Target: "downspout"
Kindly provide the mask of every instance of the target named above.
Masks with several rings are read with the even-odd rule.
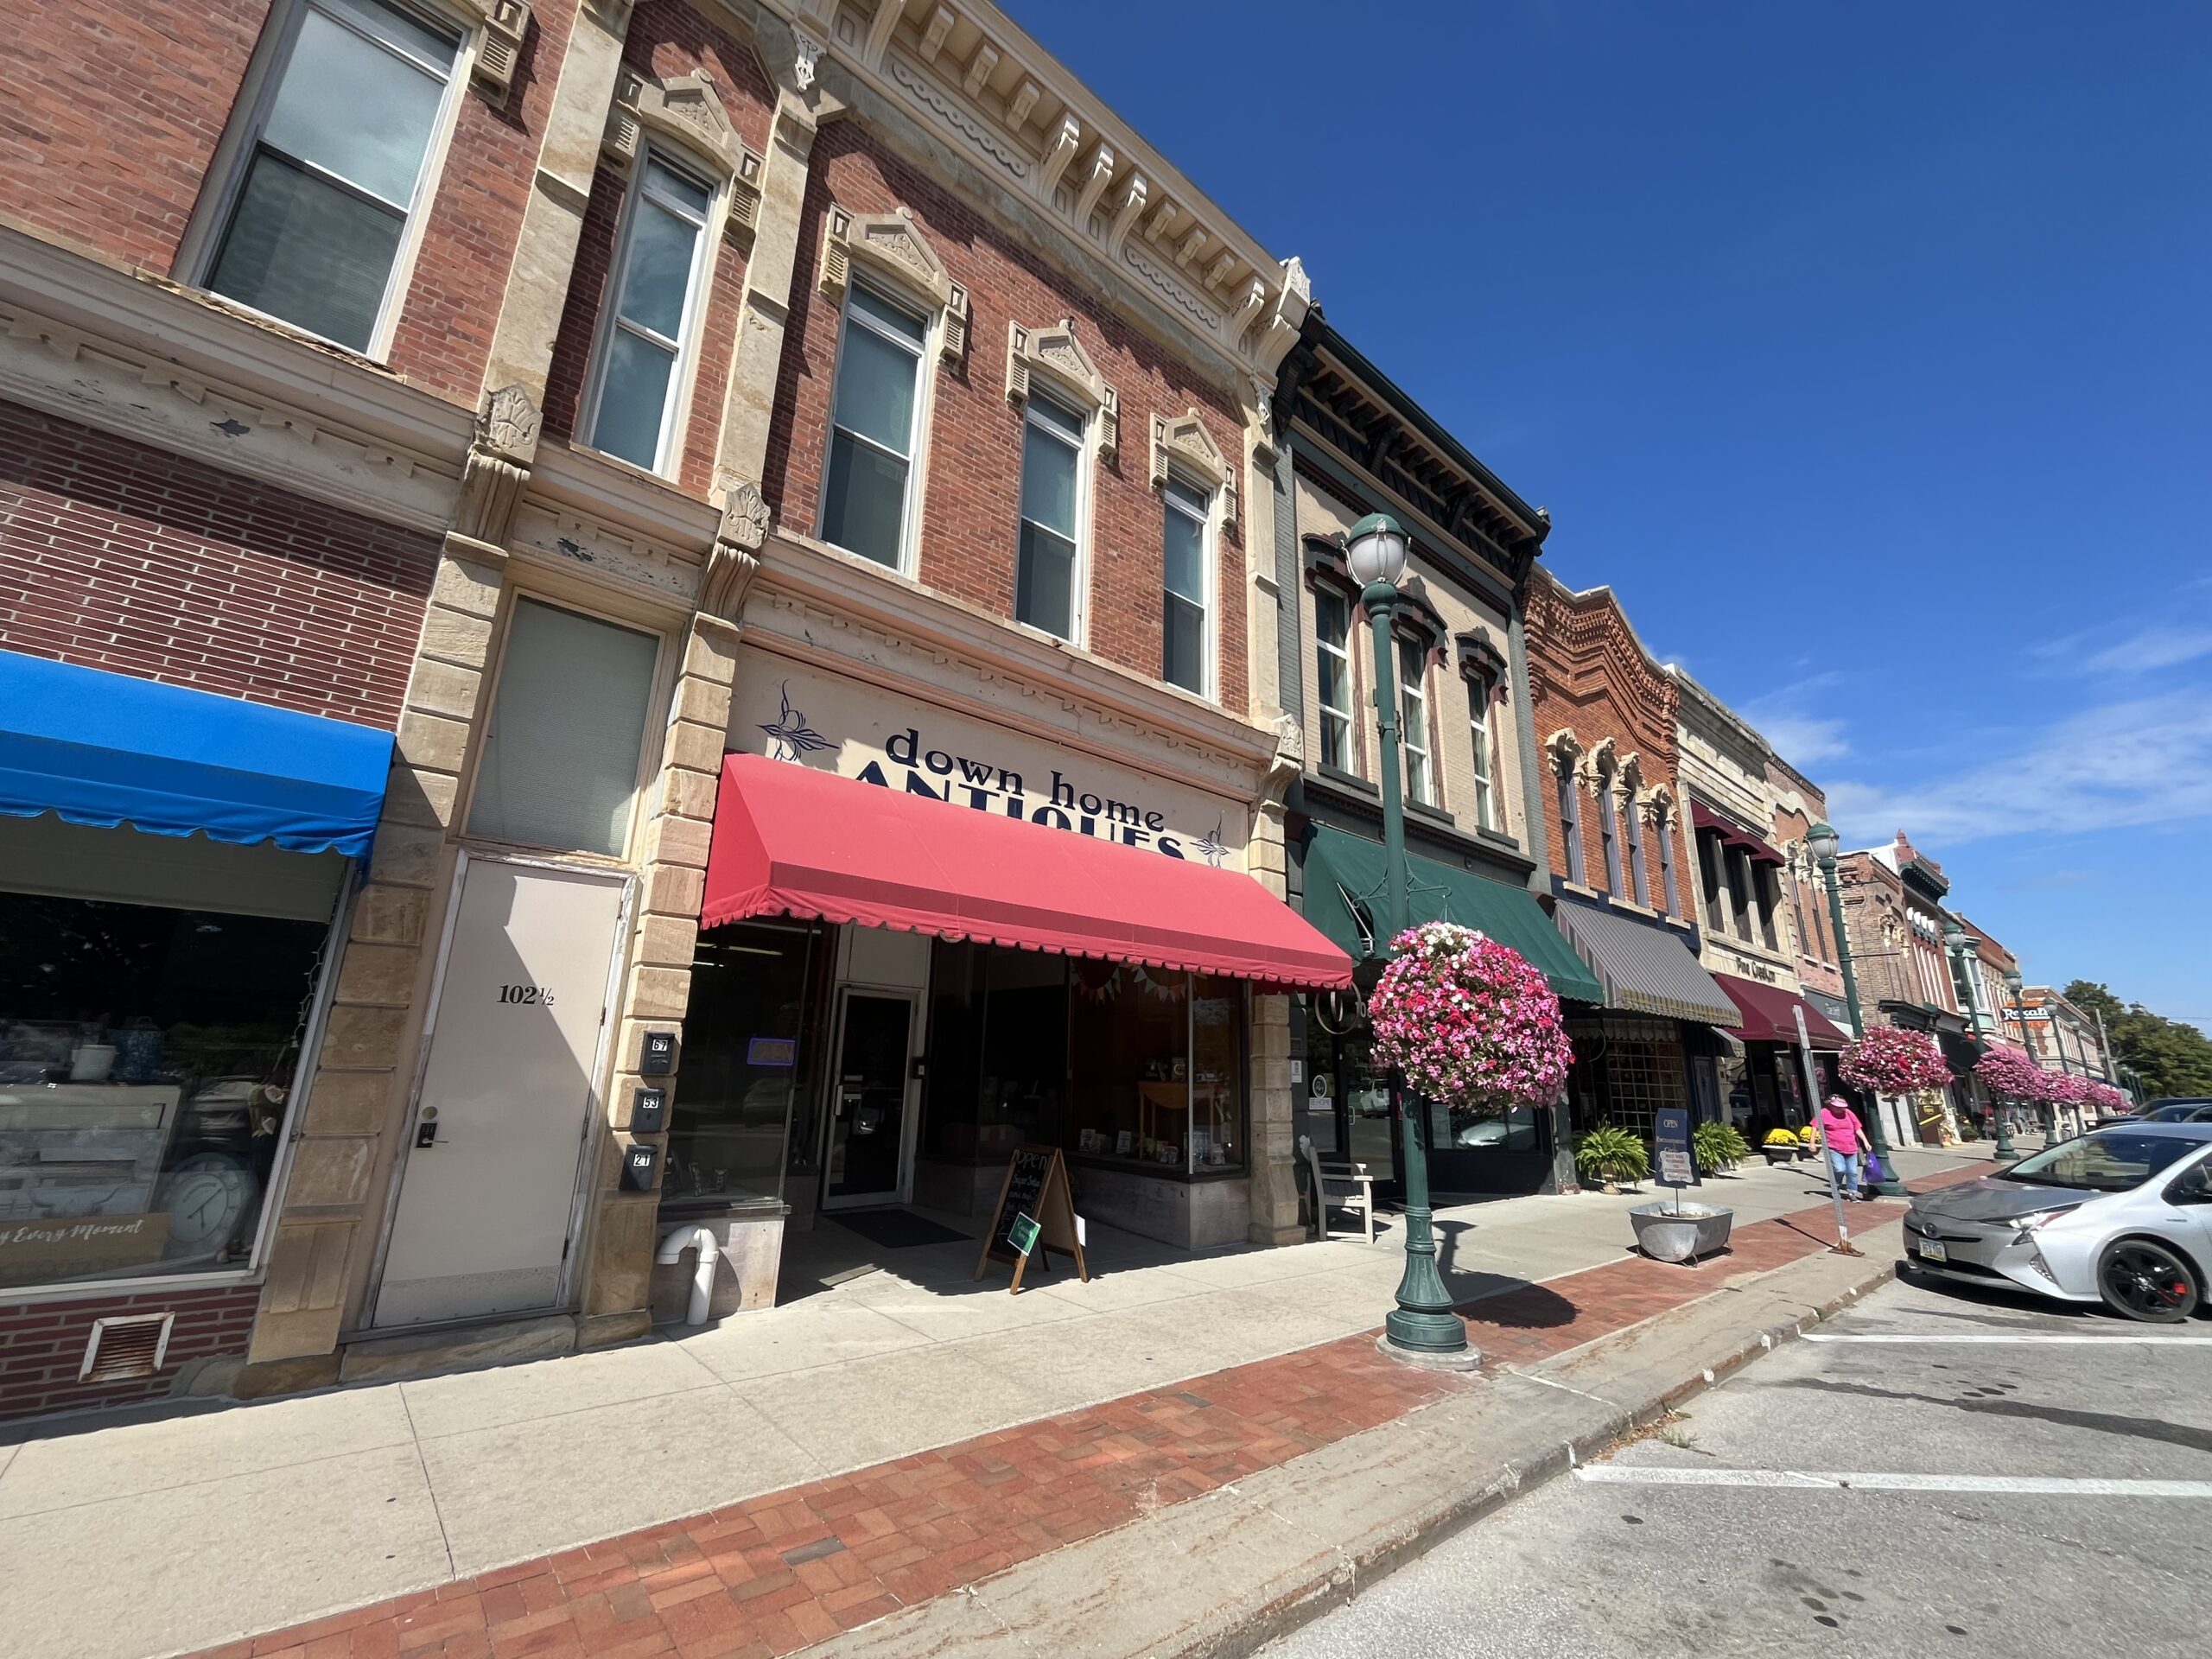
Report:
[[[677,1264],[684,1250],[696,1246],[697,1258],[686,1319],[687,1325],[696,1327],[704,1325],[708,1319],[715,1274],[715,1266],[721,1256],[720,1243],[711,1229],[703,1224],[674,1227],[663,1239],[655,1259],[661,1266]]]

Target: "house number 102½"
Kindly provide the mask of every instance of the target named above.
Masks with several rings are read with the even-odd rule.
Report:
[[[553,994],[544,988],[531,984],[504,984],[498,987],[498,1001],[503,1004],[539,1005],[550,1007],[554,1002]]]

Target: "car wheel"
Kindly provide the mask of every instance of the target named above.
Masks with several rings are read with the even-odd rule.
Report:
[[[2114,1313],[2144,1323],[2179,1323],[2188,1319],[2198,1306],[2201,1293],[2196,1273],[2183,1259],[2167,1247],[2146,1239],[2123,1239],[2107,1249],[2100,1264],[2098,1281],[2102,1300]]]

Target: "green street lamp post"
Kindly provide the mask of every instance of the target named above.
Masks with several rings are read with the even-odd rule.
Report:
[[[2033,1058],[2036,1051],[2031,1041],[2024,1003],[2023,999],[2024,978],[2016,967],[2005,975],[2006,988],[2012,999],[2019,1029],[2021,1049]],[[2010,1159],[2017,1154],[2005,1139],[2000,1138],[1997,1150],[1999,1159]],[[2051,1138],[2046,1131],[2046,1141]]]
[[[1834,938],[1854,1037],[1863,1037],[1866,1031],[1851,951],[1848,942],[1838,876],[1839,835],[1832,826],[1823,821],[1811,826],[1806,842],[1821,873],[1826,891]],[[1869,1117],[1870,1143],[1885,1173],[1882,1181],[1867,1183],[1872,1191],[1887,1196],[1906,1196],[1908,1192],[1894,1165],[1878,1098]]]
[[[1980,943],[1967,933],[1962,925],[1955,918],[1948,919],[1943,932],[1944,944],[1952,958],[1958,987],[1967,1001],[1969,1012],[1978,1014],[1979,1006],[1974,995],[1972,959],[1979,951]],[[2010,1138],[2004,1103],[1992,1097],[1995,1154],[2000,1161],[2014,1159],[2018,1155]]]
[[[1385,858],[1384,936],[1393,942],[1407,925],[1407,861],[1401,778],[1400,719],[1392,625],[1407,561],[1408,542],[1400,524],[1386,514],[1370,513],[1354,524],[1347,543],[1347,563],[1360,589],[1372,632]],[[1421,1109],[1405,1096],[1402,1078],[1393,1073],[1393,1093],[1400,1099],[1405,1196],[1405,1264],[1394,1308],[1386,1318],[1383,1349],[1408,1360],[1459,1366],[1472,1365],[1476,1359],[1437,1267]]]

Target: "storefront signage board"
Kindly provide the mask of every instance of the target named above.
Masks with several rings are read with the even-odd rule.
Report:
[[[156,1262],[162,1257],[168,1236],[171,1217],[168,1211],[145,1213],[0,1221],[0,1285],[28,1284]]]
[[[1694,1156],[1689,1110],[1683,1108],[1662,1108],[1655,1113],[1655,1144],[1656,1168],[1653,1177],[1655,1184],[1677,1188],[1702,1185]]]
[[[1249,805],[1237,799],[1111,764],[1090,754],[847,678],[817,672],[766,652],[741,653],[727,739],[731,749],[765,754],[911,794],[1124,844],[1174,858],[1241,869],[1249,829]]]
[[[1060,1148],[1025,1143],[1014,1151],[974,1277],[981,1281],[993,1259],[1014,1264],[1010,1294],[1018,1294],[1032,1254],[1041,1255],[1047,1268],[1052,1249],[1072,1257],[1083,1282],[1089,1281],[1073,1203],[1070,1177]]]

